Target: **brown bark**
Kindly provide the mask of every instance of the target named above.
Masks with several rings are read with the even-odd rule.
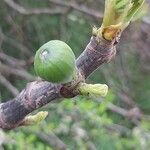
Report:
[[[100,38],[93,36],[90,41],[83,53],[82,53],[76,61],[76,64],[79,72],[78,73],[78,78],[75,80],[71,82],[64,85],[60,84],[56,85],[46,81],[35,81],[27,84],[26,88],[22,90],[22,91],[17,97],[12,100],[7,101],[9,102],[1,103],[0,106],[0,127],[4,129],[12,129],[18,127],[21,123],[25,117],[27,115],[33,111],[43,106],[52,101],[57,100],[64,97],[73,97],[79,94],[76,90],[76,87],[78,83],[83,82],[86,77],[87,77],[102,64],[111,60],[114,55],[115,55],[116,39],[115,40],[111,42],[107,41],[102,38]]]
[[[101,39],[96,37],[92,37],[90,42],[87,46],[85,50],[83,52],[79,57],[76,62],[77,67],[83,76],[86,78],[95,70],[102,64],[106,62],[109,62],[116,53],[116,50],[115,41],[111,42],[107,41],[102,38]]]

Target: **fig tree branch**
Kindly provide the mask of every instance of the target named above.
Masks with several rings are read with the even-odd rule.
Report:
[[[130,1],[130,3],[125,6],[123,2],[121,6],[120,6],[119,2],[111,1],[106,0],[104,17],[102,25],[99,29],[93,27],[93,34],[89,43],[81,55],[77,58],[76,62],[76,66],[77,70],[76,76],[71,82],[64,84],[55,84],[45,81],[40,80],[29,83],[27,85],[18,96],[13,99],[6,102],[0,104],[0,127],[4,129],[12,129],[24,125],[28,124],[32,124],[32,119],[34,123],[35,122],[44,119],[48,113],[44,112],[39,113],[36,115],[32,116],[26,116],[35,110],[47,104],[52,101],[58,101],[62,98],[70,98],[74,97],[78,95],[82,95],[86,94],[87,95],[91,93],[106,95],[105,90],[99,85],[92,86],[85,83],[85,79],[101,65],[108,62],[115,56],[116,52],[116,46],[118,43],[122,32],[129,24],[132,20],[134,16],[142,6],[145,0]],[[14,5],[13,0],[5,0],[9,5],[21,13],[28,14],[25,9],[18,5]],[[127,114],[125,110],[123,115],[132,118],[138,112],[137,109],[134,109]],[[97,92],[100,91],[96,89],[97,86],[103,92]],[[118,13],[121,9],[122,13]],[[105,89],[108,88],[104,85]],[[116,13],[118,15],[116,18]]]
[[[24,118],[30,113],[39,108],[47,104],[52,101],[58,101],[61,99],[59,98],[68,97],[72,97],[76,96],[80,94],[77,89],[78,84],[82,82],[95,70],[102,64],[111,60],[115,53],[116,42],[116,39],[110,42],[104,39],[97,36],[92,36],[92,37],[89,43],[83,52],[76,61],[77,66],[78,70],[78,77],[76,80],[66,84],[65,85],[61,84],[53,84],[49,82],[45,81],[35,81],[27,84],[26,86],[18,96],[4,103],[0,103],[0,127],[4,129],[12,129],[22,125],[22,122],[24,122]]]

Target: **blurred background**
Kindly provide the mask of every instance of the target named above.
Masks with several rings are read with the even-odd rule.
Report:
[[[110,87],[109,92],[106,98],[80,97],[79,96],[72,99],[68,99],[64,100],[59,103],[51,103],[40,110],[49,110],[49,115],[45,121],[38,125],[27,127],[23,127],[9,131],[4,131],[0,129],[0,150],[63,150],[67,149],[70,150],[148,150],[150,147],[150,13],[148,12],[146,16],[142,17],[140,21],[133,22],[123,34],[119,45],[117,49],[117,56],[108,64],[104,64],[86,80],[90,83],[106,83]],[[37,49],[46,42],[53,39],[59,39],[65,41],[73,50],[77,58],[84,49],[90,39],[93,25],[100,26],[102,19],[104,8],[104,0],[27,0],[0,0],[0,102],[4,102],[14,97],[24,88],[27,83],[36,79],[36,76],[33,67],[33,61],[34,55]],[[147,5],[149,5],[150,1],[147,1]]]

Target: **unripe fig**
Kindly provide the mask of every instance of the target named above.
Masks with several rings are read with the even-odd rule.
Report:
[[[41,77],[41,78],[50,82],[57,83],[64,83],[68,82],[72,80],[75,73],[75,56],[71,48],[64,42],[57,40],[53,40],[48,42],[39,48],[39,49],[36,53],[34,60],[34,68],[36,72],[37,75]]]

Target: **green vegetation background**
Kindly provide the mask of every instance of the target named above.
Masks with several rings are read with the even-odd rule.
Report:
[[[126,31],[121,39],[121,43],[118,48],[117,56],[113,61],[108,64],[105,64],[88,78],[87,82],[94,83],[105,83],[109,85],[110,89],[106,98],[82,97],[77,97],[73,99],[66,99],[58,103],[52,103],[40,109],[49,111],[49,115],[45,121],[38,125],[30,127],[23,127],[10,131],[4,131],[0,130],[0,135],[3,135],[7,140],[1,145],[0,141],[0,149],[13,150],[51,150],[60,149],[56,142],[57,140],[62,142],[66,145],[68,150],[147,150],[150,146],[150,127],[149,120],[143,118],[138,125],[133,124],[131,120],[113,112],[108,109],[108,105],[112,103],[127,110],[130,108],[123,100],[119,93],[125,92],[130,97],[146,116],[148,116],[150,112],[150,90],[150,83],[149,72],[144,72],[140,62],[139,53],[136,47],[136,43],[127,34],[139,30],[140,23],[136,22],[137,26],[131,27],[130,31]],[[0,27],[4,35],[11,39],[2,43],[1,48],[6,54],[15,58],[23,60],[27,60],[34,55],[37,49],[46,42],[53,39],[59,39],[65,41],[73,50],[77,58],[84,49],[90,39],[92,27],[94,25],[100,25],[100,20],[90,17],[76,11],[72,11],[65,15],[34,15],[24,16],[13,10],[1,1],[0,12]],[[29,8],[45,7],[53,5],[45,1],[35,0],[27,0],[25,1],[17,0],[18,3]],[[17,77],[13,75],[6,75],[6,78],[16,87],[20,90],[23,89],[28,81]],[[0,84],[0,97],[2,103],[4,100],[8,100],[13,97],[4,86]],[[10,42],[11,40],[15,43],[20,43],[29,49],[30,54],[26,54]],[[30,65],[24,69],[35,76],[33,65]],[[104,7],[102,5],[97,7],[102,13]],[[88,2],[92,5],[91,1]]]

